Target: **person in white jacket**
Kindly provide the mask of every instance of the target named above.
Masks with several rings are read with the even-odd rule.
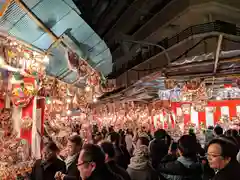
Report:
[[[127,129],[125,138],[126,146],[127,149],[130,155],[132,155],[133,145],[133,137],[131,131],[132,130]]]

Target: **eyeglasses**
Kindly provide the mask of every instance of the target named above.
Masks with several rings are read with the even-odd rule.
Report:
[[[206,157],[217,158],[217,157],[221,157],[223,155],[219,154],[207,154],[209,153],[205,154]]]
[[[87,164],[92,162],[90,161],[84,161],[81,163],[76,164],[77,166],[78,167],[84,165],[82,164]]]

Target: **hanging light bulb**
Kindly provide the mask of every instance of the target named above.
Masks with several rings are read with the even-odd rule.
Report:
[[[85,89],[86,92],[89,92],[91,90],[90,86],[86,86]]]
[[[67,115],[71,115],[72,111],[71,110],[67,110]]]
[[[95,97],[93,99],[94,104],[95,103],[99,100]]]
[[[67,100],[68,105],[70,102],[71,104],[71,99],[69,97]]]
[[[49,62],[49,57],[46,55],[45,54],[43,61],[44,63],[48,64]]]
[[[222,99],[219,95],[218,97],[217,95],[216,100],[221,100]]]

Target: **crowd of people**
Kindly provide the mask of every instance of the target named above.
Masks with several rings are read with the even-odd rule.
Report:
[[[67,157],[60,157],[59,150],[55,143],[50,141],[45,144],[42,153],[42,159],[36,161],[29,178],[32,180],[126,180],[225,180],[229,179],[234,180],[239,180],[240,165],[238,160],[240,160],[240,135],[238,131],[231,129],[224,132],[220,125],[209,129],[212,133],[207,137],[204,145],[200,144],[194,132],[181,136],[176,143],[165,130],[160,129],[155,132],[153,136],[143,128],[134,132],[129,129],[116,132],[112,127],[108,129],[104,128],[100,131],[94,130],[92,143],[84,143],[81,137],[77,133],[68,138],[67,150]]]

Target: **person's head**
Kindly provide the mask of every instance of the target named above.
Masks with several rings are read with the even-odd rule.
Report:
[[[42,160],[48,162],[53,160],[57,158],[57,153],[59,152],[59,148],[57,146],[54,142],[49,142],[46,144],[45,145],[42,151]]]
[[[219,136],[223,134],[223,128],[220,126],[216,126],[213,131],[214,136]]]
[[[196,138],[194,136],[188,135],[184,135],[179,139],[178,144],[178,150],[180,155],[185,157],[192,158],[190,157],[195,157],[197,153],[196,143],[197,145]]]
[[[114,160],[115,156],[115,152],[113,144],[109,142],[105,141],[106,142],[103,142],[99,144],[101,148],[105,154],[105,161],[108,162]]]
[[[225,136],[232,137],[237,137],[238,135],[238,131],[234,129],[231,129],[227,130],[224,134]]]
[[[108,129],[109,134],[110,133],[115,131],[114,130],[113,126],[110,126]]]
[[[70,156],[72,156],[80,152],[81,149],[83,144],[82,138],[78,135],[72,135],[74,136],[70,136],[68,139],[67,148],[69,157]]]
[[[222,169],[232,160],[236,159],[236,156],[238,152],[239,151],[237,146],[234,141],[233,141],[229,138],[225,136],[221,136],[216,138],[215,138],[209,142],[207,149],[207,155],[209,164],[211,168],[216,169]]]
[[[212,126],[208,126],[208,130],[213,130],[215,128]]]
[[[94,139],[92,140],[94,140],[94,144],[98,144],[98,142],[101,142],[103,138],[102,134],[99,132],[98,132],[94,135]]]
[[[234,137],[238,137],[238,131],[236,129],[232,129],[232,136]]]
[[[80,153],[77,166],[80,173],[82,179],[86,179],[90,177],[95,170],[100,169],[104,166],[105,162],[105,156],[103,152],[99,146],[92,144],[85,144],[82,149]]]
[[[154,132],[154,138],[159,139],[164,139],[165,138],[167,134],[165,130],[163,129],[158,129],[158,130]]]
[[[108,139],[109,141],[114,144],[118,146],[120,143],[120,135],[116,132],[111,132],[110,134],[109,132]]]
[[[141,146],[142,145],[148,146],[149,144],[149,139],[147,137],[143,136],[139,137],[138,137],[136,145],[137,148]]]
[[[132,133],[131,129],[127,129],[126,132],[126,134],[131,135],[132,135]]]
[[[167,153],[172,154],[177,154],[178,144],[175,142],[174,142],[170,145],[169,150],[169,152]]]

